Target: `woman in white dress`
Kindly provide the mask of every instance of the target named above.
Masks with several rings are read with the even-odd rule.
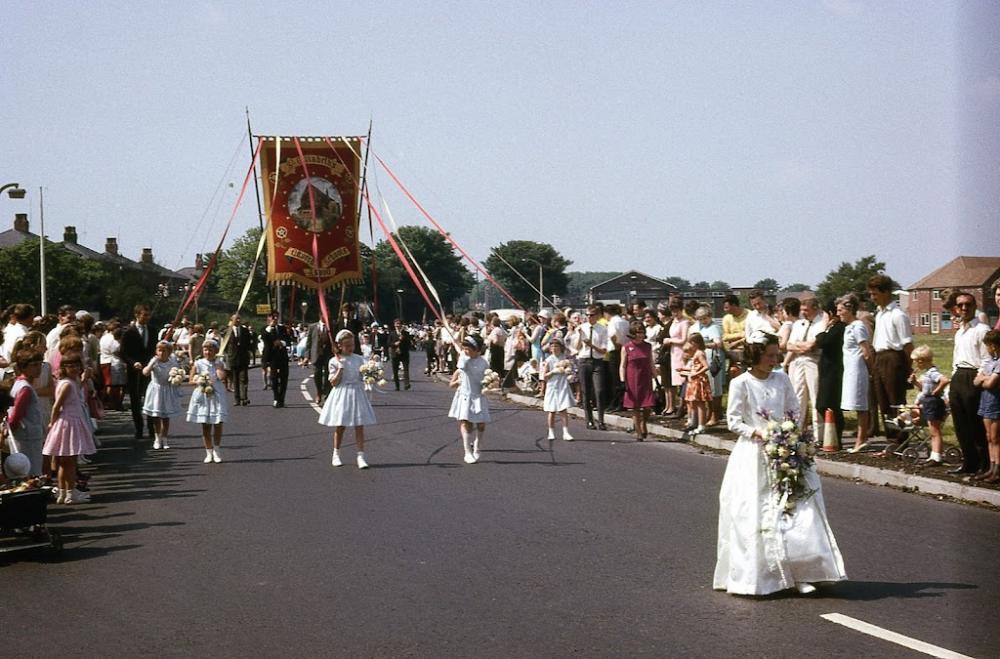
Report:
[[[793,513],[786,515],[769,483],[769,471],[762,446],[767,421],[759,412],[766,409],[772,419],[784,419],[788,413],[798,415],[798,403],[788,376],[776,370],[780,353],[776,337],[757,331],[747,340],[746,355],[751,369],[733,380],[730,387],[727,414],[729,428],[740,436],[729,458],[721,488],[716,567],[713,582],[714,589],[741,595],[764,595],[793,587],[803,594],[814,592],[816,582],[831,582],[846,579],[842,557],[827,520],[820,481],[813,466],[805,474],[806,486],[814,493],[798,501]]]
[[[562,416],[563,430],[562,439],[569,441],[574,439],[568,429],[569,418],[568,409],[573,405],[574,400],[569,380],[569,374],[573,372],[571,362],[565,358],[564,352],[565,348],[563,340],[559,335],[554,335],[549,338],[548,345],[551,354],[542,363],[540,378],[545,384],[545,390],[543,402],[543,409],[547,413],[548,434],[547,438],[551,440],[555,439],[555,422],[557,412]]]
[[[488,402],[482,391],[482,381],[489,364],[482,356],[483,344],[481,337],[477,335],[470,335],[465,337],[462,344],[462,352],[448,386],[459,389],[455,393],[449,412],[449,417],[459,420],[459,428],[463,444],[465,464],[473,464],[479,461],[480,454],[480,445],[486,426],[490,419]]]
[[[195,385],[189,404],[186,417],[187,421],[201,424],[203,442],[206,453],[204,463],[221,463],[220,447],[222,439],[223,426],[228,416],[228,409],[225,392],[225,368],[222,360],[218,358],[218,342],[206,339],[202,345],[202,357],[192,364],[189,382]]]
[[[867,444],[867,435],[869,423],[869,365],[873,359],[869,332],[863,321],[857,319],[858,299],[854,294],[848,294],[837,299],[836,311],[838,316],[845,325],[843,345],[843,373],[842,380],[841,409],[847,411],[856,411],[858,419],[856,445],[848,452],[856,453],[864,449]]]
[[[173,346],[168,341],[158,341],[155,350],[155,355],[143,369],[143,375],[151,377],[145,396],[143,406],[143,414],[152,420],[154,432],[154,450],[169,449],[168,438],[171,417],[179,415],[181,411],[179,394],[176,386],[169,381],[170,370],[180,367],[173,353]]]
[[[333,452],[331,464],[334,468],[342,465],[340,450],[347,426],[353,427],[357,452],[356,462],[359,469],[369,468],[364,452],[365,426],[377,423],[374,412],[364,388],[363,378],[360,369],[366,360],[360,355],[354,354],[354,335],[350,330],[342,329],[335,337],[337,352],[329,361],[329,380],[332,386],[319,417],[318,423],[333,428]]]

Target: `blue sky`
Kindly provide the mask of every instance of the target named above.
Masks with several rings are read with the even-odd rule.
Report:
[[[362,134],[374,122],[374,147],[439,221],[478,259],[499,242],[526,239],[552,243],[579,270],[627,270],[746,285],[764,277],[815,284],[840,263],[875,253],[905,286],[956,255],[1000,255],[1000,50],[1000,4],[987,2],[879,2],[827,0],[812,2],[352,2],[9,3],[0,26],[0,119],[4,128],[0,183],[18,181],[31,192],[27,201],[0,200],[0,226],[8,227],[14,212],[29,212],[37,230],[38,186],[45,186],[45,230],[53,237],[75,224],[82,243],[101,250],[106,236],[117,236],[124,255],[134,258],[148,245],[167,268],[191,265],[194,253],[214,248],[249,162],[244,107],[259,134]],[[382,171],[376,180],[400,224],[423,223]],[[258,221],[251,199],[238,214],[233,238]]]

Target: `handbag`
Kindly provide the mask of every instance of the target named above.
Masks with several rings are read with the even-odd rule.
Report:
[[[712,351],[712,358],[709,365],[709,371],[713,377],[717,375],[721,370],[722,368],[722,362],[720,354],[720,350],[717,349]]]
[[[101,420],[104,416],[104,407],[101,401],[92,390],[89,390],[87,394],[87,407],[89,415],[92,419]]]

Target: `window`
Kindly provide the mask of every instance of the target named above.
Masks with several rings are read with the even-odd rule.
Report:
[[[923,327],[928,327],[930,324],[930,313],[921,313],[920,316],[920,320],[919,325]]]
[[[919,291],[915,290],[909,292],[912,300],[917,300]]]
[[[933,289],[932,292],[932,299],[935,300],[940,300],[941,298],[941,290],[939,289]]]

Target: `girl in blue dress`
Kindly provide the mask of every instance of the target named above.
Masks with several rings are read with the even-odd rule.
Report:
[[[563,425],[562,439],[569,441],[574,439],[569,430],[569,418],[568,409],[573,406],[574,400],[569,381],[569,375],[572,371],[571,363],[564,357],[564,343],[562,338],[554,334],[549,341],[548,346],[551,353],[542,363],[541,378],[545,385],[545,390],[543,402],[543,409],[547,414],[548,434],[547,438],[551,440],[555,439],[555,429],[556,415],[561,414]]]
[[[177,387],[169,381],[171,370],[180,366],[173,354],[173,345],[166,341],[159,341],[156,346],[155,355],[143,369],[143,375],[151,377],[144,399],[143,414],[151,419],[154,432],[154,450],[169,449],[167,437],[169,432],[170,418],[181,413],[180,399]]]
[[[369,467],[364,454],[365,426],[375,424],[376,420],[373,409],[364,389],[361,367],[366,361],[361,355],[354,354],[354,335],[350,330],[344,329],[336,334],[337,353],[329,362],[330,383],[332,387],[319,417],[319,423],[334,428],[332,466],[341,467],[340,449],[347,426],[353,427],[357,452],[357,464],[359,469],[365,469]]]
[[[483,347],[482,338],[476,334],[465,336],[462,342],[462,355],[459,359],[449,384],[453,388],[458,388],[454,396],[448,416],[458,420],[463,444],[465,464],[473,464],[479,461],[481,443],[486,426],[490,419],[488,402],[482,391],[482,381],[489,364],[481,355]]]
[[[219,449],[222,439],[223,425],[229,415],[225,392],[225,368],[222,360],[218,358],[218,343],[213,340],[205,340],[202,347],[203,356],[192,365],[190,375],[190,383],[195,385],[189,404],[187,415],[187,421],[201,424],[203,442],[206,453],[204,463],[222,463]]]

